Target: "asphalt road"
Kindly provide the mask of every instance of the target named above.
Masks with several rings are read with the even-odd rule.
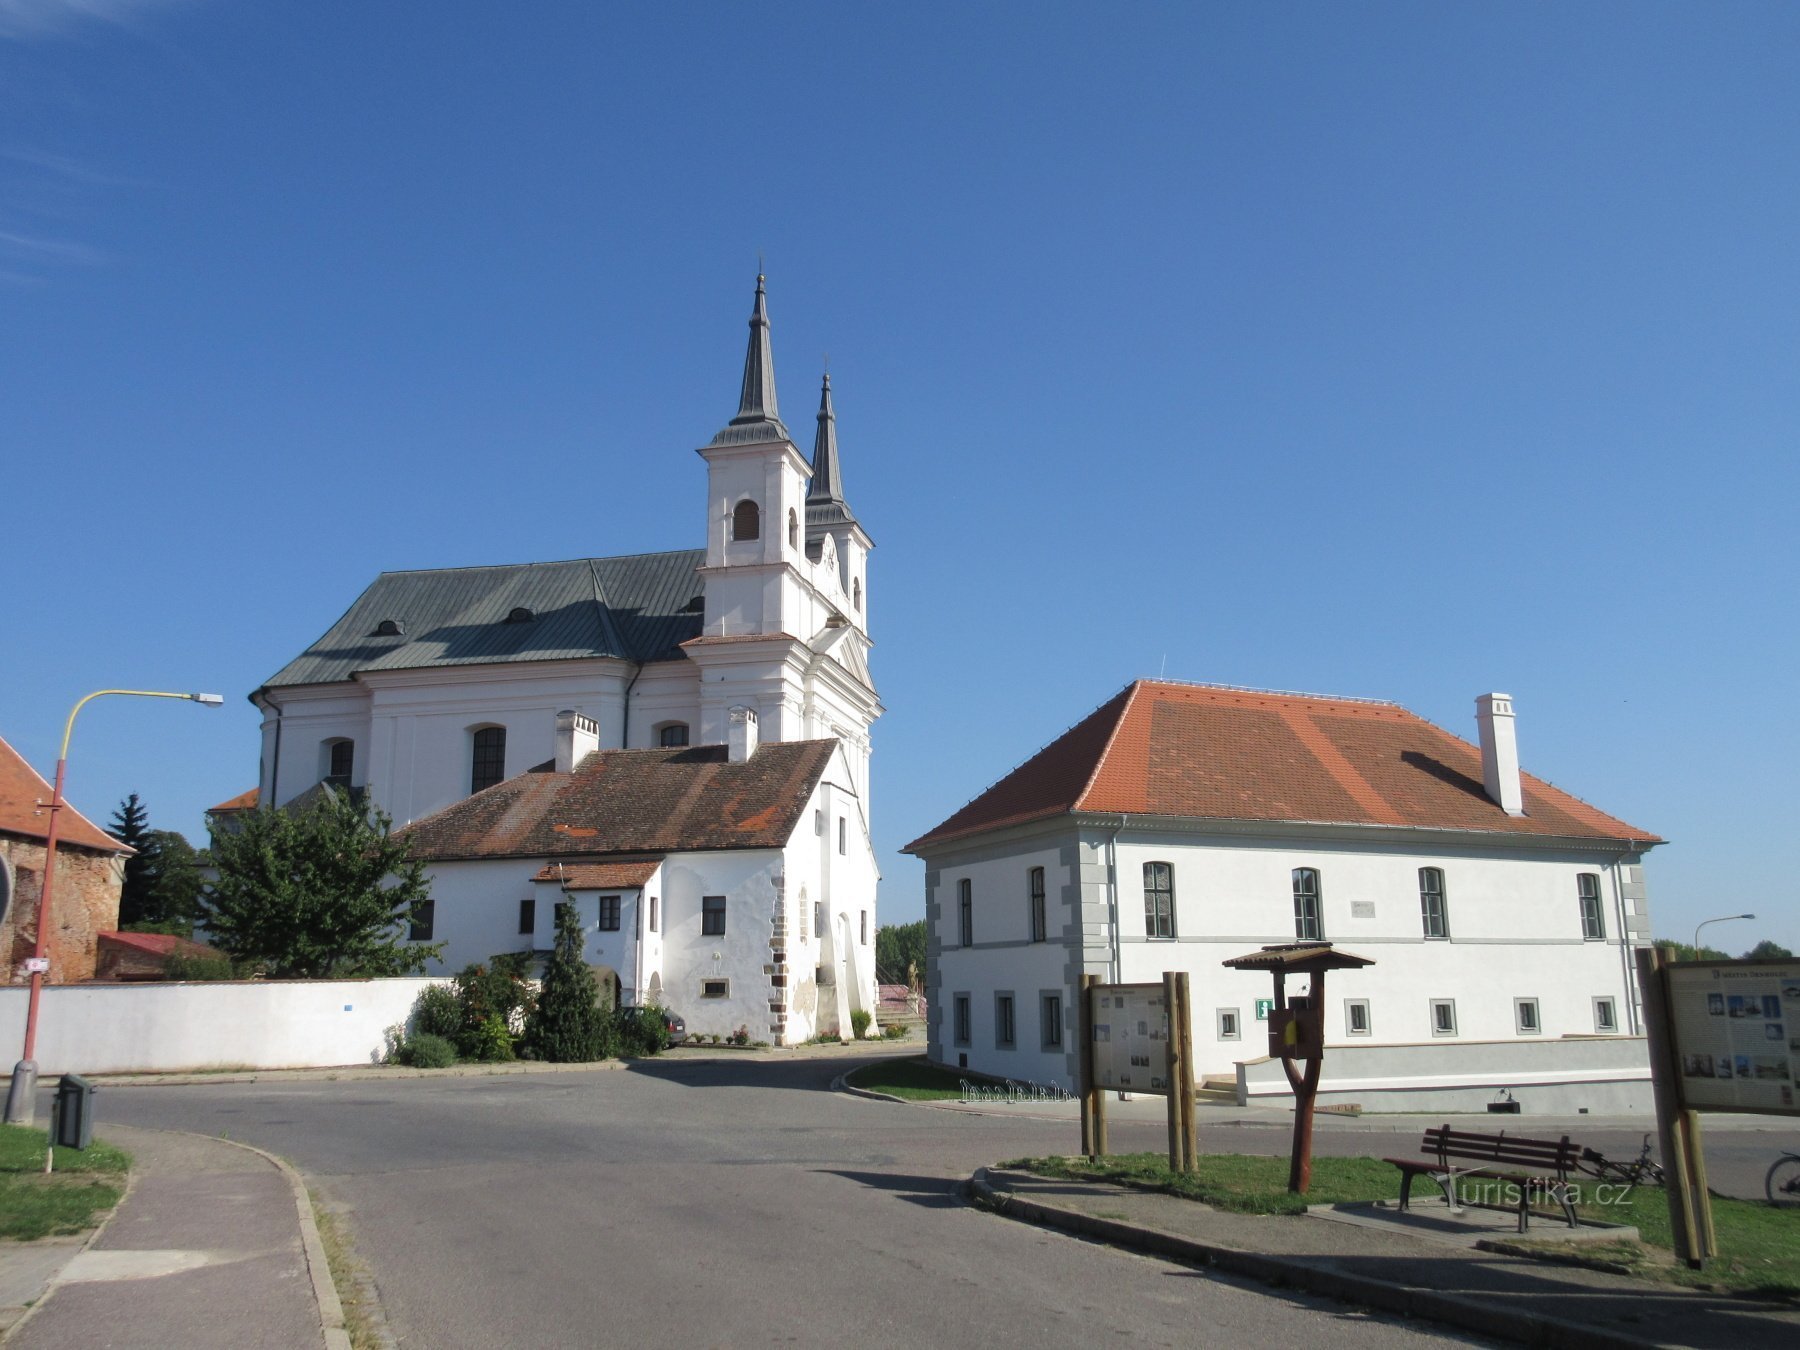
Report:
[[[624,1071],[550,1075],[133,1088],[106,1092],[102,1120],[227,1135],[288,1156],[327,1199],[343,1207],[401,1345],[411,1347],[647,1345],[1012,1346],[1325,1344],[1394,1347],[1471,1341],[1429,1328],[1077,1241],[965,1207],[952,1189],[976,1167],[1027,1152],[1074,1151],[1068,1123],[938,1112],[828,1092],[841,1060],[754,1061],[676,1057]],[[1160,1127],[1121,1121],[1115,1147],[1157,1147]]]

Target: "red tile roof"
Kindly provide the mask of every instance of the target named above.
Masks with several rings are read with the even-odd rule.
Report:
[[[1146,681],[1134,683],[931,831],[904,847],[906,852],[977,833],[1076,811],[1216,819],[1374,825],[1555,837],[1663,842],[1528,774],[1521,774],[1526,815],[1509,816],[1485,794],[1479,749],[1392,703]]]
[[[208,809],[208,813],[226,813],[254,809],[259,803],[259,788],[253,787]]]
[[[658,857],[650,859],[596,863],[554,863],[544,866],[532,879],[538,882],[561,881],[564,891],[626,889],[641,888],[661,865],[662,859]]]
[[[529,771],[484,790],[399,832],[412,842],[412,855],[429,861],[505,857],[596,858],[611,854],[657,854],[701,850],[779,848],[787,843],[837,744],[832,740],[764,743],[747,761],[729,764],[725,745],[600,752],[588,755],[572,773]]]
[[[39,803],[49,803],[53,788],[4,740],[0,738],[0,831],[42,840],[47,837],[49,811]],[[58,826],[58,845],[76,846],[92,850],[126,854],[133,851],[94,825],[65,801]]]
[[[222,956],[221,952],[204,944],[177,935],[118,931],[109,931],[96,934],[97,942],[136,950],[146,954],[165,957],[177,953],[192,956]]]

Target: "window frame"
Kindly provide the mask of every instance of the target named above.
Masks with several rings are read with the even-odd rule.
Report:
[[[1455,1038],[1458,1034],[1455,998],[1430,998],[1429,1003],[1430,1034],[1435,1038]],[[1438,1015],[1440,1009],[1448,1009],[1448,1027],[1442,1026]]]
[[[730,977],[717,977],[710,976],[702,978],[699,998],[709,1000],[730,998]]]
[[[1540,1000],[1536,997],[1515,997],[1513,1001],[1515,1029],[1515,1034],[1522,1036],[1537,1036],[1543,1034]]]
[[[1344,1014],[1345,1036],[1350,1037],[1372,1037],[1372,1008],[1369,998],[1346,998],[1344,1002]],[[1360,1028],[1356,1025],[1355,1014],[1358,1010],[1362,1015],[1362,1024]]]
[[[620,932],[621,914],[621,896],[617,894],[597,896],[597,908],[598,914],[597,931],[610,932]]]
[[[1048,1051],[1059,1051],[1064,1049],[1063,1002],[1062,991],[1041,991],[1039,1000],[1040,1020],[1040,1044],[1042,1049]]]
[[[1606,941],[1605,914],[1599,873],[1581,872],[1576,875],[1578,899],[1584,941]]]
[[[958,934],[960,947],[969,948],[974,945],[973,924],[972,879],[965,877],[958,880]]]
[[[408,942],[429,942],[434,940],[436,900],[428,898],[414,903],[408,914]]]
[[[1172,862],[1152,860],[1143,863],[1143,887],[1146,931],[1144,936],[1155,941],[1174,940],[1178,936],[1175,915],[1175,888]],[[1155,885],[1155,869],[1161,869],[1164,886]]]
[[[648,932],[653,933],[659,932],[659,897],[653,895],[648,898]]]
[[[332,738],[326,742],[326,771],[321,780],[329,785],[348,788],[351,784],[354,766],[354,741],[349,738]],[[340,751],[343,756],[344,762],[341,770],[339,766]]]
[[[518,935],[535,935],[536,921],[536,897],[526,897],[519,901]]]
[[[954,993],[952,999],[952,1045],[966,1047],[972,1045],[972,1006],[971,995],[967,992]]]
[[[1320,869],[1309,867],[1296,867],[1291,870],[1291,882],[1293,890],[1296,941],[1325,941],[1323,920],[1322,875]],[[1305,889],[1304,883],[1310,879],[1310,890]]]
[[[671,721],[659,725],[656,729],[658,748],[684,748],[690,745],[691,728],[688,723],[681,721]]]
[[[1602,1035],[1617,1035],[1620,1031],[1617,1000],[1611,995],[1593,996],[1592,1000],[1595,1034]],[[1606,1017],[1602,1019],[1601,1012],[1602,1008],[1606,1009]]]
[[[1034,866],[1027,869],[1028,901],[1028,925],[1031,943],[1047,942],[1046,869],[1042,866]]]
[[[838,819],[837,842],[837,851],[840,856],[847,856],[847,816],[840,815]]]
[[[702,897],[702,922],[701,937],[721,937],[727,934],[727,897],[720,895]]]
[[[1242,1039],[1242,1027],[1243,1023],[1240,1009],[1236,1007],[1220,1007],[1215,1009],[1215,1021],[1216,1039],[1223,1041],[1237,1041]]]
[[[995,1049],[1016,1049],[1016,998],[1012,990],[996,990],[995,995]]]
[[[507,745],[507,729],[504,725],[490,724],[471,729],[470,741],[470,796],[505,780],[505,761]],[[482,782],[484,774],[495,775]]]
[[[1423,939],[1430,941],[1446,941],[1450,940],[1447,905],[1447,891],[1443,869],[1431,866],[1418,868],[1418,881]],[[1435,899],[1435,915],[1432,907]],[[1435,890],[1431,885],[1435,881]]]
[[[730,528],[731,542],[752,542],[760,539],[760,507],[753,497],[744,497],[733,506],[730,517]]]

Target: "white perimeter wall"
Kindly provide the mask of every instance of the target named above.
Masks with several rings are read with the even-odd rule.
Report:
[[[379,1061],[385,1052],[387,1028],[405,1023],[421,991],[439,980],[409,978],[353,981],[261,981],[47,986],[42,992],[36,1059],[42,1074],[189,1070],[231,1067],[280,1068],[361,1065]],[[0,1038],[9,1044],[22,1042],[29,990],[0,987]]]

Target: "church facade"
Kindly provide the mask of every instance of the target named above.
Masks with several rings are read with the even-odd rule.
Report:
[[[250,696],[264,714],[259,789],[222,807],[288,803],[323,784],[363,792],[411,834],[433,869],[434,912],[414,930],[419,940],[446,941],[444,968],[549,944],[552,905],[535,903],[544,886],[590,910],[590,956],[625,1002],[655,998],[685,1015],[691,1031],[796,1041],[874,1006],[873,941],[876,874],[869,823],[871,727],[882,711],[869,669],[868,536],[844,497],[830,378],[823,380],[811,460],[800,452],[779,414],[764,278],[758,276],[737,414],[698,451],[706,467],[702,547],[649,555],[382,573],[333,627]],[[513,816],[502,824],[483,814],[504,798]],[[663,802],[662,819],[645,817],[643,802]]]

